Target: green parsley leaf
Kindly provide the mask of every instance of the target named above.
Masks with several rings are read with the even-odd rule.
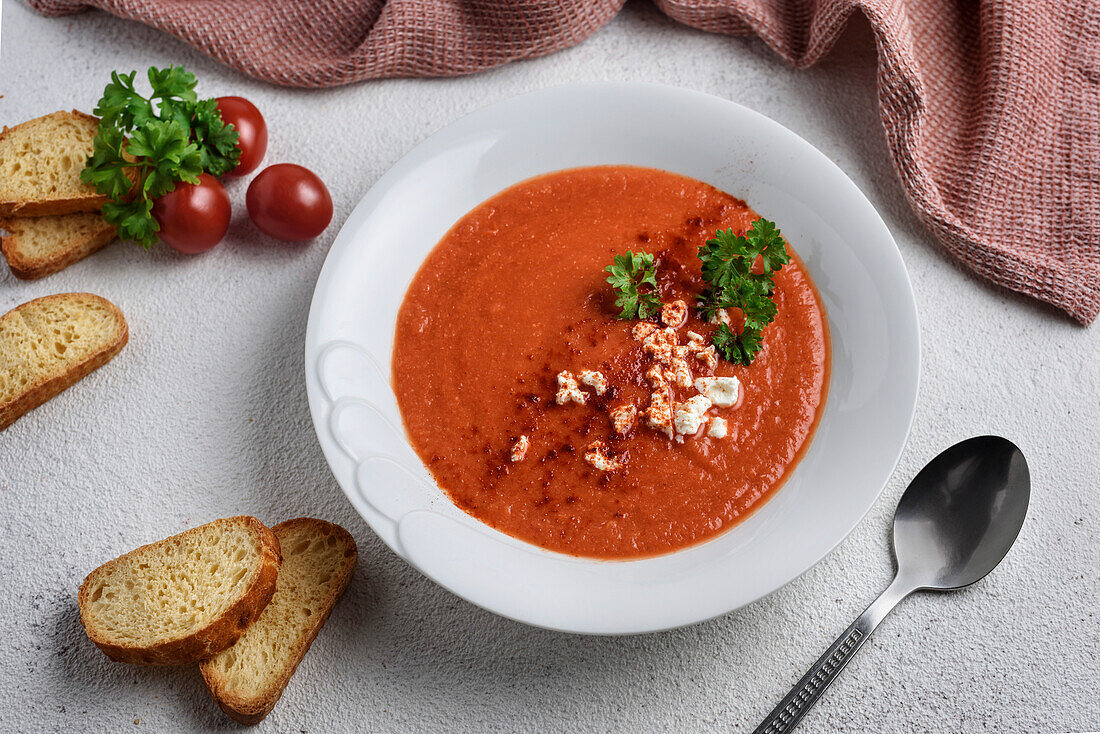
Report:
[[[143,124],[155,116],[148,100],[135,91],[134,84],[135,72],[124,74],[112,72],[111,82],[106,86],[102,97],[93,111],[100,119],[100,127],[115,127],[122,131],[128,131],[138,124]]]
[[[724,289],[708,287],[697,296],[697,306],[700,316],[704,321],[713,322],[718,320],[718,312],[722,310],[737,307],[737,302],[726,294]]]
[[[235,169],[239,161],[240,151],[238,144],[239,134],[232,125],[225,124],[221,117],[214,99],[207,99],[196,103],[193,107],[191,128],[193,137],[199,147],[203,169],[216,177]]]
[[[748,244],[747,255],[750,262],[755,262],[758,256],[763,268],[763,273],[767,275],[782,268],[791,258],[786,250],[784,241],[773,222],[760,218],[755,221],[750,229],[743,237]]]
[[[724,288],[749,275],[753,261],[747,257],[749,244],[743,236],[736,235],[731,230],[717,230],[714,237],[698,250],[698,256],[702,263],[702,271],[704,280],[716,288]]]
[[[735,334],[727,324],[722,323],[712,336],[712,342],[718,352],[728,361],[748,366],[762,348],[762,335],[760,329],[747,327],[739,334]]]
[[[719,354],[729,361],[741,363],[741,354],[736,334],[734,334],[728,325],[723,323],[719,327],[712,335],[712,342]]]
[[[158,119],[151,121],[131,135],[126,147],[127,152],[134,157],[161,159],[178,162],[181,154],[188,143],[187,132],[174,121],[163,121]]]
[[[164,99],[177,98],[192,103],[197,101],[197,94],[193,91],[197,84],[196,76],[182,67],[172,66],[165,69],[149,68],[147,76],[153,92],[150,99]]]
[[[718,319],[718,311],[726,309],[740,309],[745,317],[746,322],[762,327],[770,323],[775,317],[777,309],[770,297],[774,285],[770,278],[754,277],[750,275],[739,280],[724,288],[709,287],[699,294],[697,306],[703,320],[714,321]]]
[[[156,221],[151,215],[152,199],[139,198],[132,201],[107,201],[101,211],[106,222],[115,226],[120,234],[126,232],[126,238],[148,249],[156,243],[159,226]]]
[[[624,255],[615,256],[613,265],[605,267],[605,271],[610,274],[607,280],[618,292],[615,304],[622,309],[618,319],[647,319],[657,314],[663,306],[657,291],[655,260],[652,254],[641,252],[636,254],[628,250]]]
[[[95,187],[99,193],[104,194],[113,199],[120,199],[126,196],[132,187],[133,183],[126,173],[126,169],[131,164],[122,156],[123,136],[117,128],[109,128],[96,136],[93,143],[93,153],[86,166],[81,172],[81,180]]]
[[[740,282],[735,288],[737,304],[742,311],[747,325],[762,328],[773,321],[777,313],[777,308],[770,296],[774,288],[774,282],[770,279],[752,278]]]
[[[789,258],[784,242],[773,222],[760,218],[755,221],[750,229],[744,235],[735,235],[732,229],[716,231],[715,236],[699,249],[698,256],[701,260],[704,280],[715,287],[726,287],[753,275],[752,270],[759,257],[763,271],[755,276],[769,276],[788,262]]]

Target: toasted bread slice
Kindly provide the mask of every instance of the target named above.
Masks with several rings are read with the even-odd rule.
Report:
[[[271,603],[235,645],[199,665],[203,678],[215,701],[232,718],[243,724],[257,724],[272,710],[297,667],[350,581],[357,559],[357,547],[349,532],[334,524],[312,518],[298,518],[272,527],[283,550],[284,563],[279,573],[276,593]]]
[[[13,274],[22,279],[37,279],[61,270],[93,253],[116,238],[116,228],[107,223],[98,212],[35,217],[0,219],[0,229],[9,232],[7,236],[0,237],[0,248]]]
[[[49,400],[113,358],[128,341],[128,326],[120,310],[107,300],[89,293],[68,293],[39,298],[18,306],[0,318],[0,430],[5,429],[25,413]]]
[[[271,600],[275,590],[280,562],[279,543],[274,534],[254,517],[240,516],[208,523],[132,551],[97,568],[85,579],[77,594],[82,625],[91,640],[112,660],[139,664],[164,665],[191,663],[208,658],[233,645]]]
[[[0,216],[36,216],[98,211],[108,199],[80,180],[80,174],[93,150],[93,142],[98,126],[98,118],[75,111],[55,112],[0,131]]]

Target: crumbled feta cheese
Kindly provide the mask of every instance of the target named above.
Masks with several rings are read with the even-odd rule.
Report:
[[[586,403],[587,396],[581,391],[575,378],[571,372],[567,371],[562,371],[557,376],[558,389],[555,399],[558,404],[562,405],[572,401],[582,405]]]
[[[669,366],[665,371],[665,377],[673,384],[683,388],[691,388],[694,379],[689,364],[682,358],[674,358]]]
[[[670,327],[653,332],[643,340],[643,351],[654,358],[659,363],[665,365],[669,364],[674,355],[674,348],[678,345],[675,331]]]
[[[661,311],[661,320],[667,326],[673,328],[677,328],[683,325],[686,320],[687,314],[687,304],[682,300],[677,300],[670,303],[664,304]]]
[[[712,344],[704,349],[699,350],[694,352],[694,356],[708,368],[712,370],[717,366],[718,360],[716,349]]]
[[[597,395],[602,395],[608,390],[608,384],[606,379],[600,372],[596,371],[587,370],[580,373],[580,381],[585,384],[594,388]]]
[[[653,365],[645,374],[645,378],[654,389],[664,389],[667,385],[665,372],[660,365]]]
[[[709,321],[712,324],[721,324],[731,325],[731,320],[726,309],[718,309]]]
[[[613,427],[616,433],[622,435],[627,433],[633,425],[637,415],[637,410],[635,406],[631,404],[623,404],[611,409],[609,413]]]
[[[726,420],[720,417],[715,417],[710,420],[707,436],[715,438],[724,438],[727,434],[727,424]]]
[[[513,444],[511,448],[510,460],[513,462],[518,462],[523,460],[527,453],[530,443],[528,437],[525,435],[521,435]]]
[[[690,435],[695,434],[706,419],[705,413],[711,406],[711,400],[703,395],[696,395],[685,402],[677,405],[675,409],[674,426],[676,433]]]
[[[659,328],[658,326],[650,322],[644,322],[644,321],[635,325],[632,330],[632,335],[635,340],[643,341]]]
[[[601,441],[594,441],[588,446],[584,455],[584,459],[594,467],[602,471],[613,471],[621,468],[622,464],[617,460],[606,455],[607,446]]]
[[[705,342],[704,337],[696,332],[688,330],[686,333],[688,340],[687,346],[690,350],[695,351],[702,350]]]
[[[717,407],[728,407],[737,402],[741,385],[736,377],[702,377],[695,380],[694,386],[698,392],[707,397]]]
[[[666,390],[659,390],[652,393],[650,403],[645,412],[647,423],[649,427],[664,433],[667,437],[671,438],[673,434],[672,419],[672,402]]]

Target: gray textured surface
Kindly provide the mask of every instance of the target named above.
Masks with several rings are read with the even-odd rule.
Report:
[[[1100,327],[1084,330],[1049,309],[988,287],[945,258],[910,212],[887,157],[875,107],[873,41],[863,25],[850,32],[824,65],[804,72],[786,68],[760,42],[714,37],[673,25],[645,4],[633,4],[607,28],[574,50],[465,79],[389,81],[319,92],[281,90],[251,82],[160,33],[100,14],[45,20],[9,0],[4,6],[0,90],[0,123],[9,124],[61,108],[91,108],[111,70],[181,62],[198,74],[203,93],[247,95],[265,112],[272,136],[267,162],[295,161],[315,169],[331,186],[339,223],[373,182],[399,157],[434,129],[481,105],[531,89],[579,80],[645,79],[702,89],[742,102],[789,126],[832,157],[870,197],[898,239],[917,292],[924,342],[921,396],[910,442],[882,498],[858,529],[821,564],[767,600],[712,622],[669,633],[618,639],[583,638],[531,629],[484,612],[439,589],[389,552],[353,512],[327,470],[310,425],[302,381],[302,342],[312,287],[336,227],[310,246],[281,246],[261,239],[242,221],[223,245],[199,259],[117,245],[58,275],[28,285],[0,272],[0,310],[47,293],[89,289],[117,302],[131,322],[131,344],[114,362],[0,435],[0,731],[230,730],[190,669],[144,669],[109,663],[84,637],[76,617],[75,589],[87,571],[120,552],[219,516],[250,512],[271,523],[306,513],[344,523],[360,542],[361,565],[349,590],[262,731],[306,731],[741,731],[750,730],[834,637],[889,581],[888,527],[893,508],[909,477],[941,448],[968,435],[997,431],[1015,440],[1029,456],[1034,480],[1032,509],[1017,546],[994,575],[960,594],[911,597],[885,623],[803,725],[804,732],[1100,730],[1096,685],[1100,677]],[[242,218],[244,186],[230,188]]]

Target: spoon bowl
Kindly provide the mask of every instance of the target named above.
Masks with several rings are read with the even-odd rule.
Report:
[[[983,578],[1000,563],[1017,537],[1026,515],[1030,493],[1029,471],[1022,452],[1009,440],[996,436],[979,436],[957,443],[940,454],[917,474],[900,500],[894,517],[893,542],[899,577],[908,581],[914,589],[950,590],[968,586]]]

